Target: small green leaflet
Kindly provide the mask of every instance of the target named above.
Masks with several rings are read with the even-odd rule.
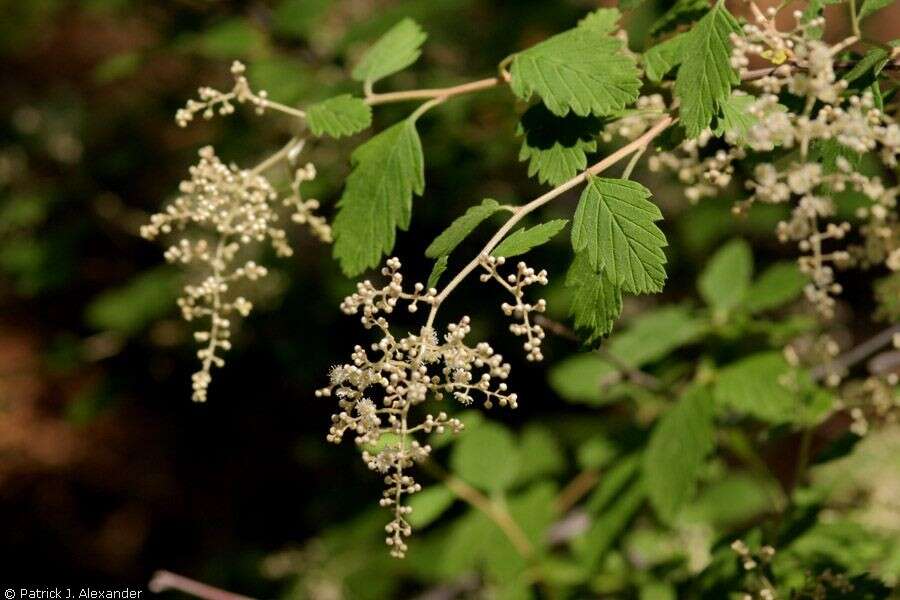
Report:
[[[503,210],[499,203],[493,199],[484,199],[480,205],[470,207],[464,214],[453,221],[450,226],[434,239],[425,252],[426,257],[434,258],[449,255],[480,223],[498,211]]]
[[[469,431],[456,443],[450,457],[450,464],[454,473],[479,489],[490,491],[500,491],[509,487],[515,480],[519,466],[519,454],[515,438],[504,426],[491,422],[486,422]]]
[[[684,48],[690,36],[686,33],[680,33],[648,49],[643,55],[643,63],[645,72],[649,80],[655,82],[661,81],[668,73],[682,62]]]
[[[412,526],[418,528],[424,527],[436,520],[454,503],[456,497],[444,484],[438,484],[429,487],[410,497],[409,506],[413,509],[408,518]]]
[[[659,208],[649,200],[652,193],[637,182],[626,180],[590,177],[575,212],[572,233],[572,244],[575,252],[586,251],[592,267],[596,270],[602,269],[613,283],[632,293],[657,292],[661,290],[666,277],[665,268],[666,258],[662,248],[667,245],[666,237],[654,222],[663,218]]]
[[[372,117],[372,108],[363,100],[347,94],[343,94],[310,106],[307,110],[307,120],[311,131],[317,136],[327,135],[334,138],[354,134],[367,128],[371,125]]]
[[[357,148],[350,157],[354,169],[348,177],[333,225],[335,239],[334,254],[346,275],[353,276],[380,263],[382,257],[393,249],[397,229],[406,230],[410,223],[413,194],[421,195],[424,191],[424,164],[421,145],[414,121],[407,119],[396,124],[375,136]]]
[[[751,128],[757,123],[757,118],[749,112],[749,108],[757,98],[736,90],[733,94],[719,105],[720,112],[714,120],[712,128],[714,134],[721,137],[727,133],[737,142],[743,142]]]
[[[708,389],[696,386],[683,394],[674,407],[664,414],[654,428],[643,456],[643,478],[650,503],[664,522],[671,523],[681,509],[693,497],[704,460],[714,447],[713,401]]]
[[[737,22],[720,1],[697,24],[691,32],[683,50],[683,61],[676,76],[675,94],[680,101],[680,118],[689,138],[695,138],[708,127],[720,104],[731,95],[731,86],[740,83],[740,77],[730,64],[732,46],[729,35],[740,32]]]
[[[740,305],[745,299],[751,284],[753,269],[753,258],[751,248],[744,240],[735,239],[724,246],[712,257],[698,278],[698,287],[700,294],[711,308],[718,313],[727,313]]]
[[[863,0],[860,9],[858,17],[861,20],[875,12],[891,5],[896,0]]]
[[[361,59],[352,72],[353,79],[373,83],[390,75],[400,71],[414,63],[421,54],[420,48],[428,36],[413,19],[406,18],[393,27],[371,46]]]
[[[615,8],[601,8],[592,12],[583,18],[578,22],[577,27],[582,28],[589,28],[599,33],[606,34],[614,32],[618,27],[618,23],[622,16],[620,11]]]
[[[512,91],[526,102],[536,93],[550,111],[563,117],[571,111],[580,116],[592,114],[600,116],[619,111],[636,100],[641,84],[638,71],[632,58],[623,52],[623,43],[604,32],[602,27],[589,23],[554,36],[514,56],[510,70]]]
[[[622,331],[614,333],[605,343],[608,352],[627,365],[638,368],[658,360],[676,349],[694,342],[709,332],[708,321],[694,316],[687,306],[668,306],[663,308],[644,312]],[[552,388],[566,401],[593,404],[603,403],[602,389],[618,371],[617,367],[596,353],[582,353],[570,357],[558,363],[551,369],[549,380]]]
[[[428,289],[436,288],[440,278],[447,268],[448,256],[444,255],[437,259],[429,276],[427,283]]]
[[[851,83],[864,76],[869,75],[865,81],[872,81],[881,71],[890,59],[890,54],[885,48],[875,48],[870,50],[846,73],[841,78]]]
[[[561,231],[569,221],[565,219],[557,219],[528,228],[520,228],[504,240],[490,253],[495,257],[510,257],[523,254],[535,247],[544,244]]]
[[[569,313],[574,319],[575,329],[583,334],[585,343],[589,344],[610,333],[622,310],[622,298],[621,289],[611,283],[604,273],[594,269],[585,253],[577,253],[566,275],[565,286],[572,289],[572,300]]]
[[[532,177],[537,174],[540,182],[557,186],[573,177],[587,167],[587,152],[596,152],[597,144],[596,139],[602,125],[601,120],[594,116],[580,117],[572,113],[564,117],[559,117],[550,112],[543,104],[535,104],[524,113],[517,128],[517,134],[525,136],[519,155],[519,161],[529,160],[528,175]]]
[[[784,262],[774,263],[767,269],[753,282],[747,295],[744,304],[751,313],[777,308],[799,297],[809,279],[800,272],[795,262]]]
[[[788,365],[781,352],[772,351],[755,354],[729,365],[718,373],[714,391],[716,402],[723,406],[752,416],[762,421],[774,424],[804,422],[821,415],[823,410],[828,411],[828,397],[815,391],[811,384],[808,373],[793,369]],[[805,402],[806,398],[813,400],[812,406]]]

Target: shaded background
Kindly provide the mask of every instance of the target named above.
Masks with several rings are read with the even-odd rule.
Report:
[[[164,265],[160,246],[137,238],[137,228],[170,197],[202,145],[213,143],[222,158],[250,166],[282,143],[294,125],[275,113],[257,119],[251,110],[178,129],[172,115],[199,86],[230,87],[229,62],[238,57],[248,64],[251,83],[281,102],[303,104],[351,90],[347,67],[369,42],[403,16],[415,17],[431,35],[418,65],[384,83],[384,90],[445,85],[490,75],[501,58],[572,24],[597,3],[576,1],[372,0],[289,0],[262,2],[88,0],[0,2],[0,481],[0,553],[6,556],[2,570],[24,578],[142,584],[160,567],[257,597],[288,593],[271,553],[306,544],[312,537],[355,523],[353,519],[375,505],[381,489],[349,443],[337,448],[324,442],[332,405],[311,395],[333,364],[366,335],[336,307],[350,286],[324,248],[299,228],[292,228],[296,255],[288,260],[263,257],[273,274],[260,286],[252,316],[239,328],[225,368],[215,373],[208,404],[192,404],[189,381],[196,364],[190,331],[174,310],[182,274]],[[449,221],[483,196],[518,202],[541,193],[517,159],[516,120],[522,109],[504,89],[450,101],[420,120],[427,167],[425,197],[415,201],[412,234],[401,235],[397,251],[411,278],[424,279],[429,269],[422,250]],[[771,234],[780,212],[762,209],[740,223],[728,216],[729,198],[689,208],[671,183],[649,179],[666,215],[672,268],[664,299],[691,297],[698,265],[719,242],[737,232],[754,242],[758,262],[791,255]],[[491,303],[472,285],[462,287],[443,314],[472,313],[477,330],[513,360],[512,387],[527,391],[516,414],[493,413],[515,427],[535,419],[595,419],[593,412],[565,405],[545,386],[545,366],[526,364]],[[330,215],[357,138],[316,143],[308,155],[321,174],[312,187]],[[567,256],[565,235],[530,259],[561,277]],[[631,21],[632,45],[640,49],[646,25],[660,7],[651,3]],[[899,18],[896,5],[873,25],[873,36],[889,40]],[[412,105],[377,108],[376,130],[410,112]],[[548,365],[573,349],[569,342],[553,340],[546,351]],[[844,298],[864,314],[872,299],[867,291]],[[571,211],[565,199],[544,216]]]

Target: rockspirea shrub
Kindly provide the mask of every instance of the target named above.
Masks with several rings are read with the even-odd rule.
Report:
[[[859,475],[881,446],[898,447],[898,384],[900,241],[897,206],[900,129],[896,121],[899,44],[867,40],[858,24],[889,4],[883,0],[849,2],[850,37],[826,42],[825,1],[815,0],[800,10],[677,0],[652,26],[649,46],[634,50],[619,23],[641,1],[624,1],[589,13],[572,27],[498,61],[497,74],[450,87],[380,92],[374,88],[417,61],[428,36],[412,19],[403,19],[370,46],[349,70],[360,89],[299,108],[278,102],[248,80],[243,64],[234,62],[231,90],[204,88],[175,115],[180,127],[247,108],[261,116],[277,111],[295,120],[295,133],[280,150],[250,169],[222,162],[210,146],[203,149],[175,198],[141,230],[144,238],[172,240],[165,259],[193,267],[179,305],[186,320],[200,323],[193,400],[215,397],[214,368],[224,367],[234,320],[251,314],[253,282],[267,275],[254,247],[269,243],[279,258],[290,259],[294,223],[331,248],[342,273],[353,279],[379,267],[339,307],[362,324],[359,339],[323,378],[316,397],[335,406],[327,441],[353,439],[366,466],[385,482],[380,505],[390,511],[385,540],[394,558],[414,554],[413,529],[444,526],[422,543],[440,545],[441,565],[411,567],[418,579],[458,581],[477,573],[474,589],[499,597],[579,597],[607,593],[615,597],[884,598],[900,576],[900,463],[880,483]],[[523,168],[548,191],[520,203],[475,198],[445,209],[449,226],[421,249],[433,262],[431,273],[404,274],[394,249],[398,234],[416,238],[414,214],[427,192],[420,121],[456,98],[498,88],[505,90],[509,112],[521,115],[513,138]],[[696,286],[702,304],[641,300],[666,290],[669,211],[687,209],[731,197],[733,219],[746,218],[765,203],[780,210],[771,240],[790,245],[795,257],[754,275],[754,248],[740,238],[728,242],[702,265]],[[579,474],[559,491],[555,483],[569,459],[543,428],[527,428],[517,437],[475,409],[511,409],[536,400],[516,383],[516,372],[482,335],[519,337],[526,361],[543,361],[546,336],[559,336],[582,346],[570,356],[554,356],[548,379],[562,400],[600,410],[619,407],[602,438],[563,428],[556,437],[573,442]],[[305,197],[302,187],[317,173],[302,157],[306,146],[358,135],[341,197],[331,206]],[[846,279],[868,282],[883,330],[865,341],[846,339],[841,303]],[[443,304],[458,286],[477,281],[509,332],[476,330],[466,314],[447,314]],[[550,274],[525,254],[568,235],[569,270]],[[386,104],[414,105],[405,119],[370,134],[374,110]],[[539,293],[553,283],[568,306],[569,324]],[[677,196],[659,203],[654,187],[671,177],[680,185]],[[773,467],[770,449],[778,445],[792,466],[787,477]],[[485,244],[475,248],[469,235],[501,223]],[[434,457],[454,438],[447,472]],[[615,428],[639,433],[622,443]],[[539,217],[553,203],[555,219]],[[471,510],[453,513],[457,499]]]

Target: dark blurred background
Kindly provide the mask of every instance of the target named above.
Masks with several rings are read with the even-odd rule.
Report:
[[[338,448],[324,442],[332,406],[311,394],[325,379],[329,365],[343,359],[366,334],[336,308],[353,283],[342,276],[326,248],[298,228],[292,228],[296,253],[290,260],[262,256],[272,273],[253,298],[257,308],[238,330],[225,368],[215,372],[208,404],[191,403],[189,378],[196,365],[190,327],[179,319],[174,302],[183,274],[163,264],[161,246],[138,238],[137,228],[171,196],[202,145],[214,143],[221,157],[250,166],[283,143],[294,125],[278,115],[254,116],[251,109],[179,130],[172,115],[202,85],[229,88],[228,65],[236,58],[247,62],[250,82],[283,103],[303,105],[353,88],[347,68],[369,43],[404,15],[416,18],[431,35],[418,65],[384,83],[384,90],[445,85],[490,75],[501,58],[573,23],[598,3],[584,1],[366,0],[291,0],[271,1],[3,0],[0,4],[0,504],[2,571],[19,577],[135,584],[146,582],[155,569],[167,568],[247,594],[269,597],[284,593],[283,582],[266,576],[271,555],[346,524],[376,504],[381,483],[367,471],[350,443]],[[517,160],[516,119],[522,110],[504,89],[450,101],[420,120],[427,167],[426,196],[415,201],[412,234],[401,235],[397,251],[410,277],[424,280],[430,267],[421,252],[443,225],[484,196],[518,203],[541,192]],[[722,240],[738,231],[764,254],[791,256],[770,234],[779,212],[762,210],[740,223],[728,217],[729,199],[689,207],[670,183],[657,181],[656,195],[667,215],[673,268],[665,299],[691,296],[698,263]],[[497,308],[474,286],[464,286],[443,314],[471,313],[480,332],[513,360],[513,386],[530,391],[517,414],[494,413],[514,426],[535,418],[589,418],[584,412],[562,404],[544,384],[545,367],[526,364],[504,325],[489,326]],[[313,143],[308,154],[321,173],[311,187],[331,214],[357,138]],[[565,235],[531,259],[560,276],[566,267]],[[633,46],[640,49],[648,20],[660,7],[651,2],[629,22]],[[376,109],[376,130],[411,111],[411,104]],[[547,363],[573,349],[570,342],[556,340],[547,348]],[[545,214],[567,213],[572,207],[564,201]]]

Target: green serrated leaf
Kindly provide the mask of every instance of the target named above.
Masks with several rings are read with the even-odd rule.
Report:
[[[517,129],[517,135],[525,135],[519,156],[520,161],[529,160],[528,175],[532,178],[536,173],[540,182],[557,186],[573,177],[587,167],[587,152],[594,152],[597,147],[596,139],[602,125],[600,119],[592,116],[580,117],[572,113],[564,117],[559,117],[550,112],[543,104],[536,104],[528,109],[523,115]]]
[[[749,112],[749,107],[757,100],[754,96],[741,92],[736,91],[719,105],[720,112],[716,117],[712,129],[716,136],[722,136],[729,133],[729,138],[741,144],[745,141],[750,130],[757,122],[757,118]]]
[[[664,414],[654,429],[643,457],[643,477],[649,500],[659,517],[665,522],[671,523],[681,509],[693,496],[703,462],[714,446],[713,407],[712,396],[706,388],[698,387],[685,392],[674,407]]]
[[[690,36],[686,33],[680,33],[648,49],[643,55],[643,64],[646,75],[652,82],[659,82],[673,69],[682,63],[684,48]]]
[[[623,42],[589,25],[561,33],[515,55],[510,68],[510,86],[514,93],[525,101],[537,93],[550,111],[559,116],[565,116],[571,111],[580,116],[592,114],[600,116],[619,111],[636,100],[640,86],[639,72],[630,56],[623,52]]]
[[[447,254],[437,259],[429,276],[427,283],[429,289],[436,288],[439,281],[442,275],[446,270],[449,257]]]
[[[869,82],[873,81],[889,61],[891,56],[889,51],[879,47],[870,50],[846,73],[841,77],[850,84],[866,76],[863,87],[869,86]]]
[[[731,95],[731,87],[740,83],[740,78],[730,62],[732,46],[729,35],[741,32],[737,22],[721,1],[700,20],[691,32],[684,48],[683,59],[676,78],[675,93],[681,104],[679,112],[681,121],[689,138],[695,138],[708,127],[720,104]]]
[[[579,21],[577,27],[591,29],[599,33],[606,34],[614,32],[619,27],[618,23],[622,16],[620,11],[615,8],[601,8],[590,13]]]
[[[668,10],[654,22],[650,29],[650,34],[655,36],[673,29],[681,24],[691,22],[706,14],[709,9],[709,4],[708,0],[677,0]]]
[[[352,96],[347,93],[312,105],[307,110],[307,121],[313,134],[317,136],[326,135],[335,138],[354,134],[367,128],[371,125],[372,117],[372,109],[364,100]]]
[[[413,19],[405,18],[382,36],[363,56],[352,72],[353,79],[373,83],[390,75],[400,71],[411,65],[417,60],[421,53],[420,47],[425,42],[427,35]]]
[[[502,491],[514,482],[519,466],[519,454],[514,437],[504,426],[491,422],[485,422],[473,430],[465,432],[453,448],[450,459],[451,468],[455,474],[477,488],[489,491]]]
[[[752,252],[749,246],[744,240],[737,239],[730,242],[717,251],[707,264],[698,279],[698,287],[700,294],[709,306],[716,311],[726,313],[740,305],[746,297],[751,283],[753,268],[753,259]]]
[[[585,253],[581,252],[576,254],[566,276],[565,285],[572,290],[572,300],[569,312],[573,318],[576,331],[582,334],[585,343],[589,344],[610,333],[622,310],[622,297],[620,288],[612,284],[603,272],[594,269]]]
[[[863,1],[860,7],[858,18],[861,20],[869,16],[875,12],[889,6],[894,3],[895,0],[863,0]]]
[[[772,265],[755,280],[746,296],[744,304],[751,313],[759,312],[779,307],[799,297],[809,279],[800,272],[795,262],[780,262]]]
[[[351,159],[354,168],[347,180],[333,225],[335,241],[334,254],[346,275],[353,276],[379,264],[382,257],[393,249],[397,229],[406,230],[410,223],[413,194],[421,195],[424,191],[424,163],[421,145],[414,121],[404,120],[383,131],[360,146],[353,153]]]
[[[639,368],[660,359],[676,349],[696,341],[708,332],[709,328],[707,321],[694,316],[689,308],[684,306],[669,306],[644,312],[621,332],[613,334],[606,343],[606,350],[620,362],[634,368]],[[620,369],[597,353],[582,353],[570,357],[558,363],[551,369],[549,379],[551,387],[563,398],[571,402],[595,404],[604,400],[603,391]]]
[[[479,224],[496,212],[503,210],[501,206],[496,200],[488,198],[483,200],[481,204],[469,208],[464,214],[453,221],[450,226],[434,239],[425,252],[426,257],[434,258],[450,254]]]
[[[661,290],[666,277],[665,268],[666,258],[662,248],[667,245],[665,236],[654,222],[663,218],[659,208],[649,200],[651,193],[636,181],[591,177],[581,197],[574,217],[572,233],[572,245],[576,252],[585,251],[593,268],[604,271],[612,282],[627,291],[635,293],[657,292]]]
[[[794,422],[799,418],[801,406],[797,393],[789,380],[792,370],[780,352],[773,351],[755,354],[730,365],[719,372],[715,385],[714,394],[717,402],[721,405],[771,423],[785,423]]]
[[[501,257],[510,257],[523,254],[535,247],[544,244],[561,231],[568,224],[568,219],[557,219],[528,228],[520,228],[505,239],[490,253],[494,256]]]

